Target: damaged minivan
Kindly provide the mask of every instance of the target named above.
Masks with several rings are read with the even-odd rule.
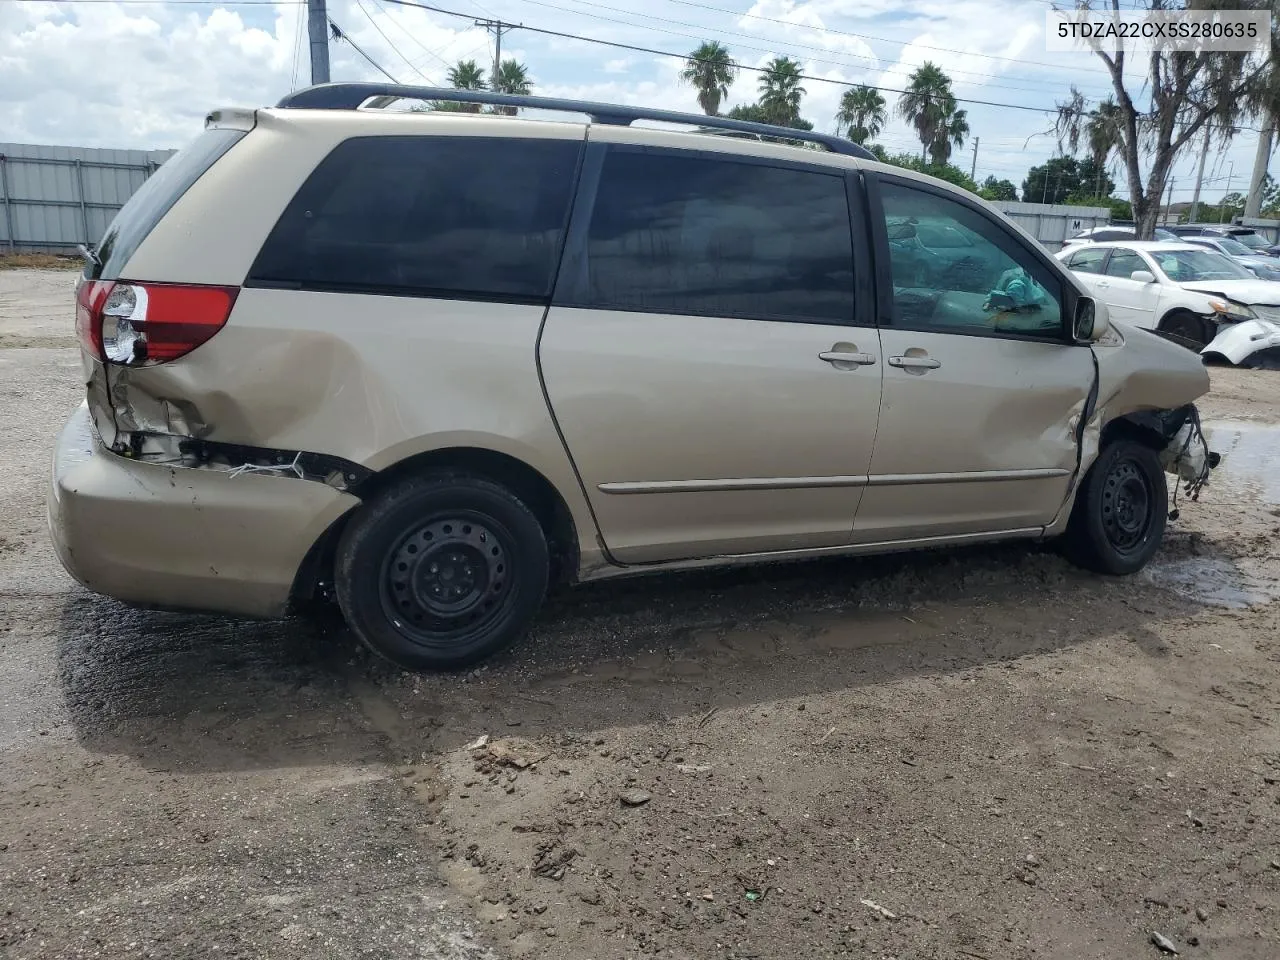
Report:
[[[1150,560],[1166,530],[1169,482],[1199,489],[1212,463],[1193,403],[1209,386],[1198,357],[1149,332],[1109,321],[1105,307],[1025,232],[969,192],[874,160],[862,147],[829,135],[628,107],[384,84],[328,84],[293,93],[274,108],[217,110],[194,142],[165,163],[131,199],[87,258],[75,308],[88,396],[58,440],[48,507],[52,536],[63,566],[89,589],[136,605],[279,617],[300,601],[334,597],[353,631],[376,652],[409,669],[471,664],[522,636],[552,585],[639,573],[772,560],[920,549],[1007,539],[1056,540],[1079,565],[1107,574],[1132,574]],[[505,108],[490,114],[405,109],[406,104],[458,99]],[[524,108],[558,120],[506,116]]]

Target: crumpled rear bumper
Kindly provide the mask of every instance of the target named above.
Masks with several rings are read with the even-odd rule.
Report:
[[[1214,339],[1200,351],[1203,356],[1222,356],[1232,364],[1239,365],[1260,351],[1280,349],[1280,324],[1266,320],[1257,319],[1243,321],[1222,326]]]
[[[295,576],[310,547],[336,519],[359,503],[359,499],[324,484],[289,477],[246,474],[133,461],[106,451],[95,434],[87,404],[82,404],[65,425],[56,447],[48,503],[49,526],[57,555],[68,572],[88,589],[137,605],[202,610],[254,616],[279,616],[286,612]]]

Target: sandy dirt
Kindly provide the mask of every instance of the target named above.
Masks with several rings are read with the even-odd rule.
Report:
[[[810,563],[592,585],[554,596],[528,642],[465,676],[402,675],[362,652],[335,618],[270,624],[134,611],[76,588],[55,563],[43,529],[43,491],[54,434],[80,397],[76,352],[38,338],[69,337],[72,277],[0,271],[0,334],[32,343],[0,350],[0,567],[0,957],[130,957],[863,958],[1123,958],[1160,956],[1153,932],[1191,958],[1272,960],[1280,955],[1280,541],[1280,373],[1216,369],[1202,409],[1226,461],[1198,503],[1184,503],[1157,563],[1143,576],[1110,580],[1079,572],[1047,548],[1007,547],[919,556]]]

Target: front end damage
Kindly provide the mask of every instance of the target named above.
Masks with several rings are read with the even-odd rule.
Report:
[[[1177,518],[1176,505],[1180,492],[1195,501],[1221,457],[1209,449],[1195,401],[1209,391],[1209,377],[1200,358],[1181,346],[1151,332],[1126,325],[1115,325],[1093,345],[1098,375],[1097,398],[1083,432],[1081,444],[1082,463],[1091,464],[1105,445],[1119,438],[1133,439],[1158,451],[1161,466],[1174,478],[1172,520]]]
[[[1223,359],[1234,365],[1270,369],[1280,369],[1280,324],[1269,320],[1259,318],[1221,324],[1215,337],[1201,351],[1201,355],[1209,359]]]

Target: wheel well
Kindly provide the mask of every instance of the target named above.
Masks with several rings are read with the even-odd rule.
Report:
[[[446,448],[411,456],[369,477],[350,492],[365,501],[406,476],[436,470],[456,470],[480,475],[509,489],[533,512],[547,537],[552,563],[551,578],[553,583],[572,582],[577,576],[579,549],[576,528],[568,508],[558,491],[540,472],[517,458],[481,448]],[[297,574],[293,590],[293,603],[304,602],[326,592],[338,541],[347,522],[357,512],[355,508],[333,523],[310,549]]]
[[[1163,330],[1166,322],[1172,317],[1180,315],[1185,315],[1200,319],[1201,315],[1192,310],[1185,307],[1174,307],[1161,316],[1156,328],[1158,330]]]
[[[1137,413],[1122,415],[1108,422],[1103,428],[1100,439],[1100,450],[1119,440],[1130,440],[1148,447],[1158,453],[1164,449],[1169,442],[1164,421],[1157,412],[1144,411]]]

